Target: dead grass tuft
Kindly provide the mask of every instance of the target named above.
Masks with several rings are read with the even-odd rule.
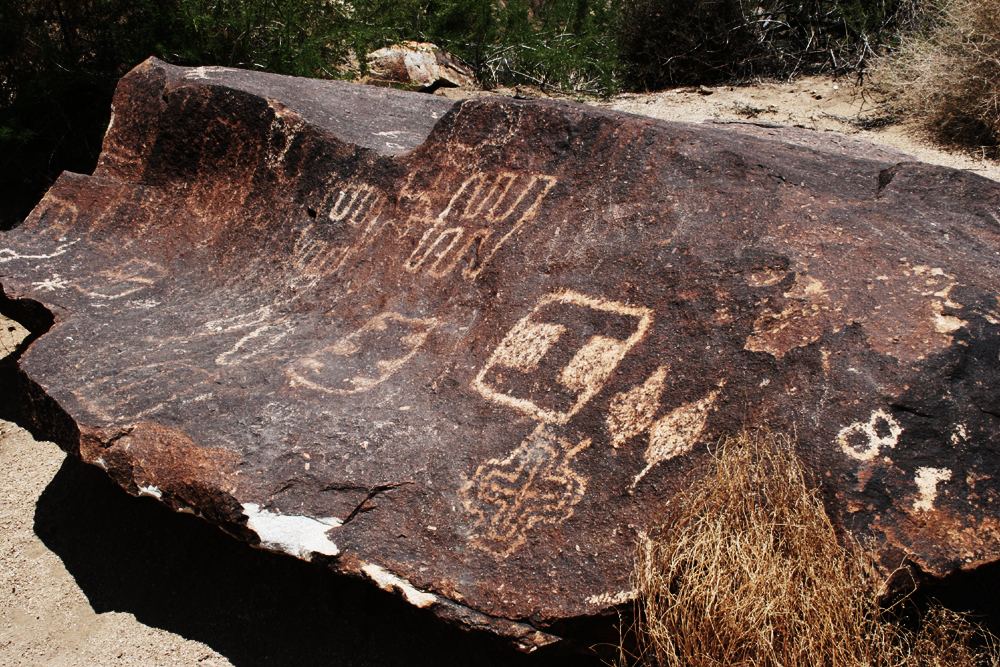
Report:
[[[973,648],[982,633],[958,615],[940,608],[932,609],[913,630],[892,621],[893,611],[879,607],[880,577],[864,557],[841,546],[818,493],[797,458],[789,440],[767,433],[746,433],[722,443],[703,477],[673,498],[640,539],[636,570],[638,601],[640,658],[649,665],[696,667],[947,666],[998,665],[988,650]]]
[[[906,38],[893,56],[882,60],[874,75],[895,90],[899,106],[903,113],[922,120],[938,139],[971,147],[994,147],[1000,143],[1000,0],[945,0],[941,5],[935,27],[926,33]]]

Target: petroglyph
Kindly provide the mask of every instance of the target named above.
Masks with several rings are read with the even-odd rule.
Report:
[[[899,437],[903,430],[895,418],[880,408],[872,413],[867,422],[857,422],[841,429],[835,439],[846,455],[861,461],[871,461],[877,456],[882,448],[895,448]]]
[[[660,406],[660,397],[669,366],[661,366],[643,384],[621,393],[612,398],[605,421],[608,429],[612,436],[611,443],[616,449],[630,439],[646,431],[653,425],[656,413]]]
[[[325,201],[331,208],[327,216],[332,222],[345,222],[355,228],[359,227],[366,221],[378,216],[386,198],[371,186],[366,184],[361,184],[356,186],[331,190]]]
[[[832,287],[805,272],[807,267],[800,267],[793,287],[781,296],[786,300],[763,312],[754,323],[754,330],[745,343],[745,350],[770,353],[780,360],[789,350],[815,343],[826,331],[839,331],[846,312],[852,322],[863,325],[867,341],[878,351],[906,361],[921,361],[930,352],[952,345],[955,331],[968,325],[967,321],[946,310],[960,310],[964,306],[951,299],[950,292],[958,283],[956,277],[939,268],[925,265],[912,265],[902,257],[889,272],[857,277],[865,284],[872,300],[847,299],[845,295],[851,289],[830,281]],[[763,273],[752,275],[747,281],[754,286],[762,286],[768,282]]]
[[[698,441],[704,429],[708,414],[719,394],[720,390],[714,390],[700,400],[680,406],[656,422],[651,428],[648,448],[644,455],[647,465],[636,477],[628,489],[634,490],[643,477],[655,466],[663,462],[689,452]]]
[[[487,399],[513,408],[546,423],[564,424],[599,392],[607,378],[626,354],[645,334],[652,320],[653,312],[649,309],[593,298],[571,291],[548,294],[540,300],[533,311],[516,324],[498,346],[472,384]]]
[[[143,259],[131,259],[120,267],[115,269],[102,271],[95,274],[93,279],[87,280],[77,288],[86,295],[96,299],[115,300],[134,294],[151,286],[164,275],[163,269],[159,264]]]
[[[37,282],[32,282],[32,284],[36,290],[47,291],[52,291],[66,289],[70,284],[67,280],[63,278],[57,273],[55,273],[50,278]]]
[[[801,271],[796,276],[791,289],[783,294],[783,298],[790,300],[779,311],[765,310],[754,323],[753,331],[746,341],[744,349],[757,352],[766,352],[780,359],[791,349],[808,345],[817,341],[824,331],[832,327],[829,311],[841,308],[843,304],[833,303],[823,282]],[[777,283],[784,276],[772,271],[752,274],[748,282],[753,286],[759,287]]]
[[[402,368],[423,346],[432,330],[441,325],[437,318],[412,318],[390,311],[375,316],[359,329],[333,344],[297,361],[286,371],[290,387],[300,387],[335,395],[347,395],[367,392],[382,383]]]
[[[320,238],[316,227],[311,222],[300,232],[293,248],[292,264],[295,276],[289,281],[289,285],[299,291],[309,291],[325,276],[344,267],[349,260],[368,245],[385,222],[382,212],[386,200],[385,196],[368,184],[331,188],[320,207],[330,209],[326,216],[332,223],[347,224],[350,228],[360,230],[350,244],[336,244]]]
[[[504,459],[491,459],[479,466],[471,479],[459,489],[459,496],[466,511],[474,515],[470,542],[476,547],[501,558],[509,556],[525,543],[527,532],[537,525],[561,523],[573,515],[574,507],[582,499],[587,487],[587,479],[574,471],[570,465],[575,457],[591,445],[589,438],[574,444],[553,434],[546,424],[540,424],[519,446]]]
[[[286,320],[279,320],[272,323],[268,323],[255,329],[237,341],[230,350],[220,355],[215,359],[215,363],[224,366],[235,365],[249,360],[272,348],[293,331],[293,325]]]
[[[409,218],[407,228],[423,232],[418,245],[402,266],[410,272],[424,271],[435,278],[441,278],[451,273],[462,258],[469,258],[461,272],[463,278],[474,280],[509,238],[535,219],[542,201],[557,182],[555,178],[539,175],[525,176],[512,172],[502,172],[495,175],[477,174],[464,181],[441,212],[432,217],[430,213],[433,209],[418,197],[418,208]]]
[[[80,238],[75,240],[59,244],[55,250],[50,253],[34,254],[21,254],[14,250],[9,248],[0,248],[0,264],[16,260],[29,260],[50,259],[65,254],[71,246],[79,242]]]
[[[135,422],[189,396],[202,393],[206,384],[214,380],[215,376],[197,367],[181,361],[161,362],[127,369],[112,376],[84,385],[73,393],[87,410],[105,420],[112,421]]]
[[[952,477],[952,470],[944,468],[918,467],[916,473],[915,482],[918,488],[919,496],[913,503],[914,511],[925,512],[935,510],[933,505],[938,493],[937,487],[939,483],[950,481]]]

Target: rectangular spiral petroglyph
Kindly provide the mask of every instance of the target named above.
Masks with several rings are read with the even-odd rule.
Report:
[[[598,393],[608,377],[632,347],[643,338],[652,320],[653,310],[590,297],[566,290],[543,297],[532,312],[516,324],[498,346],[487,363],[473,382],[473,387],[489,400],[515,409],[546,423],[564,424]]]

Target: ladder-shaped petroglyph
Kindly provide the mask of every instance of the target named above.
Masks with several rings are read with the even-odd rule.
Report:
[[[538,421],[538,427],[506,457],[491,459],[480,465],[460,492],[465,509],[474,516],[470,541],[474,546],[499,557],[507,557],[526,542],[528,530],[541,523],[557,524],[569,518],[585,493],[587,478],[573,470],[570,464],[577,455],[591,445],[591,439],[560,438],[555,429],[575,416],[600,390],[624,357],[645,335],[652,321],[653,310],[590,297],[570,290],[544,295],[529,314],[516,323],[501,341],[471,385],[489,401],[514,409]]]
[[[490,459],[479,466],[472,478],[458,490],[465,509],[475,517],[471,541],[477,548],[499,557],[509,556],[526,542],[528,531],[538,524],[558,524],[572,516],[576,505],[586,492],[587,479],[572,469],[571,464],[578,454],[591,446],[590,438],[572,443],[555,435],[547,424],[542,423],[516,448],[504,459]]]
[[[442,324],[435,318],[411,318],[395,312],[387,311],[375,316],[358,329],[335,343],[294,362],[286,372],[289,379],[289,386],[309,389],[332,395],[349,395],[367,392],[384,382],[398,371],[415,356],[427,340],[430,333]]]
[[[494,175],[476,174],[462,182],[445,207],[434,216],[434,206],[424,197],[417,197],[417,205],[407,221],[407,228],[421,235],[417,246],[402,267],[412,273],[424,272],[436,278],[441,278],[451,273],[463,258],[468,258],[460,273],[465,279],[472,280],[478,276],[501,247],[527,224],[534,221],[543,200],[557,182],[556,178],[540,175],[524,175],[512,172],[505,172]]]
[[[325,216],[333,225],[346,225],[354,231],[350,244],[333,243],[323,238],[315,223],[308,224],[299,233],[293,246],[292,259],[293,275],[289,281],[289,285],[299,291],[309,291],[326,275],[341,269],[354,256],[369,244],[386,220],[382,214],[386,199],[385,195],[370,185],[362,183],[345,185],[329,189],[319,208],[327,212]]]

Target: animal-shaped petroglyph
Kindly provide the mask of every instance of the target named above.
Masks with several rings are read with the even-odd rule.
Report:
[[[164,271],[159,264],[143,259],[132,259],[118,268],[97,272],[91,280],[86,280],[80,284],[79,289],[86,295],[99,300],[116,300],[129,296],[146,289],[152,285],[164,275]]]
[[[350,395],[369,391],[382,383],[398,371],[416,355],[434,329],[442,324],[436,318],[411,318],[395,312],[387,311],[372,318],[360,328],[333,344],[295,362],[287,371],[289,386],[305,388],[332,395]]]
[[[591,445],[590,438],[572,443],[553,434],[545,423],[539,425],[519,446],[503,459],[490,459],[478,467],[471,479],[459,489],[459,496],[466,510],[474,516],[470,540],[475,547],[499,557],[509,556],[526,542],[528,531],[538,524],[558,524],[572,516],[576,505],[584,496],[587,486],[587,479],[573,470],[571,464],[575,457]]]
[[[918,488],[919,495],[913,504],[914,511],[928,512],[934,510],[934,502],[938,494],[938,484],[952,480],[952,470],[944,468],[920,467],[916,469],[915,483]]]

